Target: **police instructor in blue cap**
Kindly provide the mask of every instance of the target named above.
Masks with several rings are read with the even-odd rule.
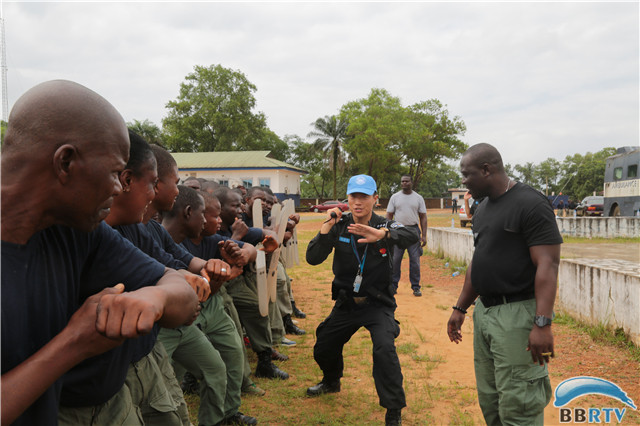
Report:
[[[373,209],[378,199],[376,182],[369,175],[358,175],[350,178],[347,189],[350,213],[343,214],[338,208],[329,210],[317,236],[310,242],[306,255],[307,262],[313,266],[323,262],[334,249],[332,295],[335,304],[330,315],[317,327],[314,358],[324,373],[321,382],[307,389],[308,396],[339,392],[344,366],[342,353],[344,344],[363,326],[369,330],[373,344],[373,376],[381,405],[387,409],[385,425],[401,425],[401,409],[406,406],[402,373],[394,342],[400,331],[399,325],[394,316],[396,306],[391,280],[392,267],[391,252],[393,245],[407,247],[419,241],[419,234],[412,228],[408,228],[399,223],[374,214]]]

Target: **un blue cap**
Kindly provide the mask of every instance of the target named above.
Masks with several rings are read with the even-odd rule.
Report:
[[[375,180],[370,176],[362,174],[364,175],[358,175],[351,177],[348,183],[347,190],[347,195],[354,193],[363,193],[369,195],[373,195],[377,190],[377,186]]]

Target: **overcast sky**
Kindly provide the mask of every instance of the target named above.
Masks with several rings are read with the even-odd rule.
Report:
[[[256,87],[257,110],[265,112],[269,127],[281,137],[293,133],[305,138],[316,118],[334,114],[347,102],[367,97],[372,88],[384,88],[407,105],[434,98],[446,104],[451,115],[460,116],[468,127],[463,139],[468,145],[488,141],[500,150],[506,163],[540,162],[549,157],[562,160],[568,155],[598,151],[607,146],[639,145],[639,2],[613,3],[482,3],[84,3],[29,3],[4,1],[9,109],[23,92],[42,81],[62,78],[78,82],[100,93],[120,111],[127,121],[148,119],[160,126],[167,102],[177,97],[179,85],[195,66],[217,64],[243,72]]]

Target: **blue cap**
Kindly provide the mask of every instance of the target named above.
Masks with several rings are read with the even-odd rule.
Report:
[[[348,183],[347,190],[347,195],[354,193],[363,193],[369,195],[373,195],[377,190],[377,186],[375,180],[370,176],[362,174],[364,175],[358,175],[351,177]]]

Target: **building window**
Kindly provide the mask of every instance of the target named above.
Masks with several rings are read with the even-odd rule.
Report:
[[[242,185],[246,188],[251,188],[253,185],[253,179],[251,178],[242,178]]]
[[[259,186],[262,187],[270,188],[270,178],[260,178],[259,181]]]
[[[227,180],[219,180],[219,182],[220,186],[229,187],[229,181]]]
[[[627,172],[627,178],[633,178],[637,177],[638,165],[629,165]]]

